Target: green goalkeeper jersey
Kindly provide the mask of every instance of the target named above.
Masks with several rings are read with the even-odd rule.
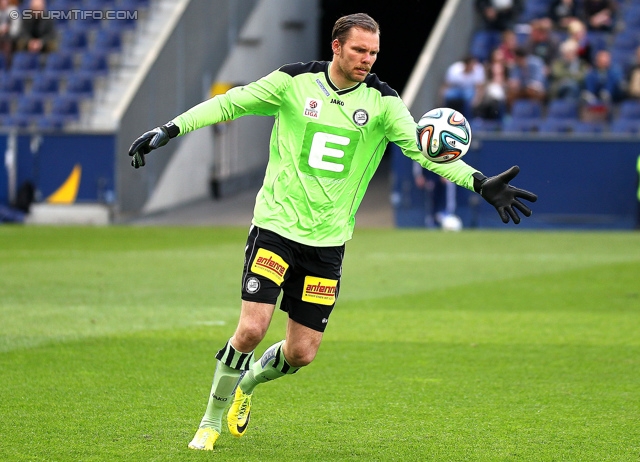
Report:
[[[270,230],[299,243],[315,246],[339,246],[352,237],[356,213],[372,177],[379,164],[389,142],[395,142],[407,156],[436,173],[468,189],[473,189],[473,174],[476,170],[459,160],[450,164],[437,164],[427,160],[416,147],[415,121],[396,92],[374,74],[368,75],[365,81],[347,89],[339,90],[329,79],[329,62],[312,62],[286,65],[257,81],[231,90],[195,106],[173,120],[182,135],[205,126],[247,115],[273,116],[275,120],[271,135],[269,159],[263,184],[257,195],[253,221],[254,225]]]

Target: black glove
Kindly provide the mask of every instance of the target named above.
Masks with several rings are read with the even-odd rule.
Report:
[[[133,156],[131,164],[136,169],[145,165],[145,155],[154,150],[167,144],[171,138],[178,136],[180,132],[179,128],[171,122],[170,122],[145,133],[134,141],[129,150],[129,156]]]
[[[518,166],[513,166],[508,170],[498,175],[488,178],[478,172],[473,175],[474,179],[474,190],[479,193],[486,201],[495,207],[504,223],[508,223],[510,217],[516,225],[520,223],[520,218],[515,209],[517,209],[527,217],[531,216],[532,211],[517,199],[519,198],[534,202],[537,200],[537,195],[528,191],[511,186],[509,182],[518,174],[520,170]]]

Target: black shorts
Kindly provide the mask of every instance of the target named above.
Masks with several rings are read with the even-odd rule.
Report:
[[[247,240],[242,281],[242,300],[275,305],[282,290],[283,296],[280,307],[283,311],[288,312],[289,318],[305,326],[320,332],[324,332],[331,312],[338,297],[345,246],[327,247],[315,247],[297,243],[271,231],[252,226]]]

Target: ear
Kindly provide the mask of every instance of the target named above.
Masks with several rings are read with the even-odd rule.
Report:
[[[341,45],[338,39],[334,39],[332,42],[332,50],[334,55],[339,55],[340,53]]]

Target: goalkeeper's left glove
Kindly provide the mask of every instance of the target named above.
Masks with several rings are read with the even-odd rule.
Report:
[[[146,132],[134,141],[129,150],[129,154],[132,158],[131,165],[136,169],[145,165],[145,155],[154,150],[167,144],[171,138],[178,136],[181,130],[172,122],[170,122],[147,132]]]
[[[537,195],[528,191],[511,186],[509,182],[518,174],[520,170],[518,166],[513,166],[508,170],[498,175],[488,178],[478,172],[473,174],[474,180],[474,190],[479,193],[486,201],[495,207],[504,223],[508,223],[511,217],[515,225],[520,223],[520,218],[515,209],[517,209],[527,217],[531,216],[532,211],[517,199],[519,198],[534,202],[537,200]]]

